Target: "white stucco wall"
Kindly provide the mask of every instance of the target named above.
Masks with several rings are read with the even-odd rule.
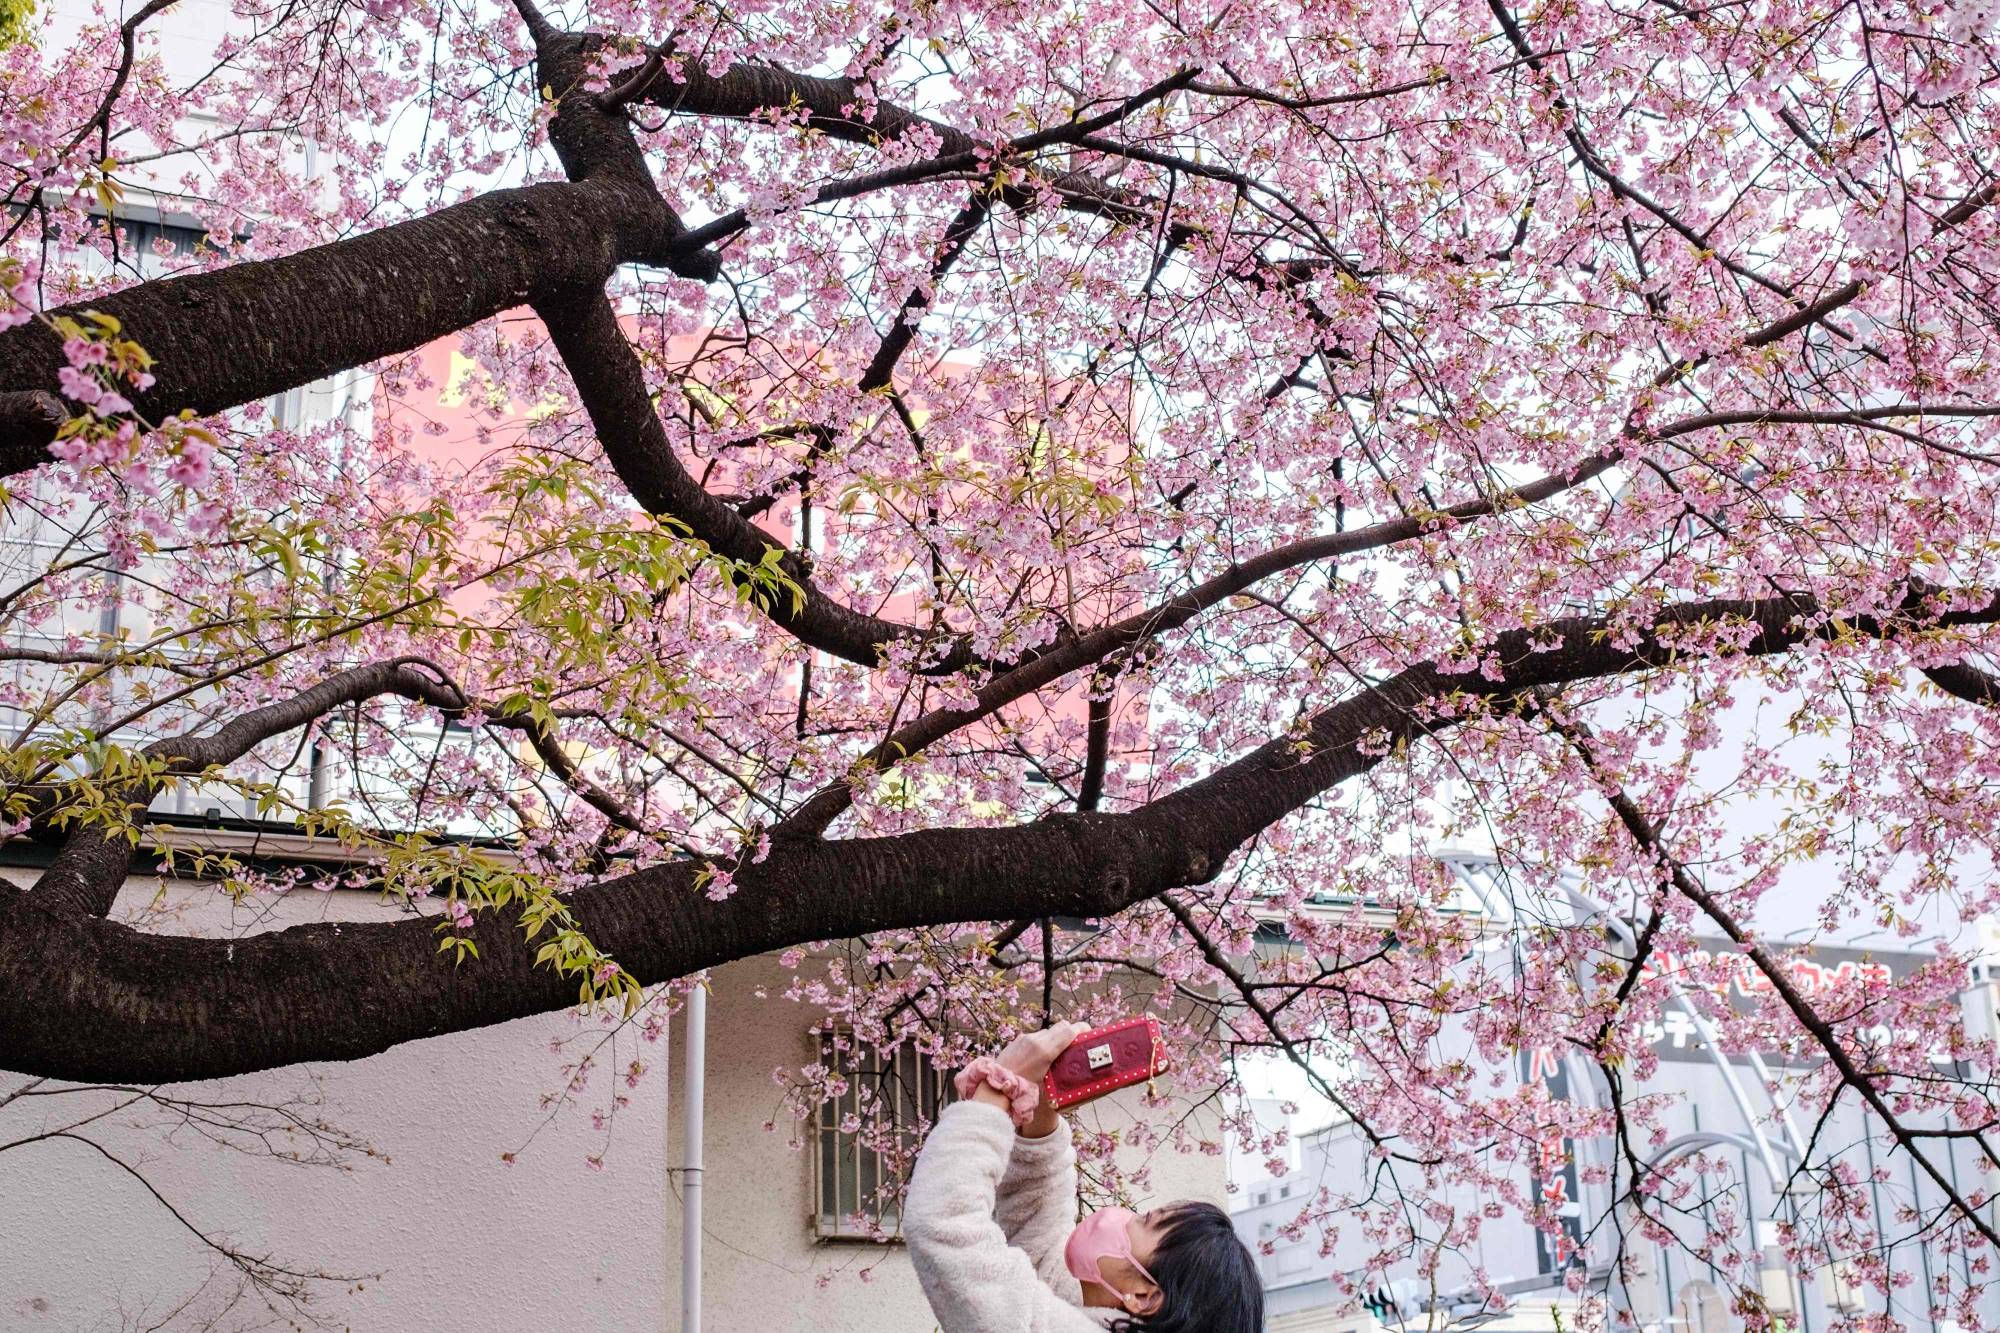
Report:
[[[386,1155],[344,1172],[247,1157],[190,1137],[94,1125],[91,1132],[144,1166],[147,1176],[189,1219],[250,1249],[308,1268],[381,1277],[329,1292],[324,1304],[332,1327],[362,1333],[487,1333],[496,1329],[659,1329],[678,1280],[665,1248],[664,1078],[646,1081],[621,1115],[606,1170],[591,1171],[584,1158],[603,1144],[584,1109],[556,1117],[510,1167],[499,1155],[522,1144],[545,1118],[539,1099],[563,1082],[549,1041],[578,1031],[567,1015],[550,1015],[409,1045],[351,1064],[306,1066],[186,1089],[204,1096],[281,1100],[318,1081],[325,1119]],[[150,1327],[122,1317],[168,1310],[207,1273],[211,1256],[136,1183],[82,1144],[59,1141],[0,1152],[0,1329],[24,1333]],[[370,894],[294,894],[275,909],[273,925],[309,918],[362,919],[384,911]],[[57,1097],[0,1105],[0,1144],[34,1131],[73,1099]],[[202,890],[190,927],[224,928],[233,912],[220,893]],[[120,901],[120,911],[150,898],[153,882],[137,881]],[[24,1080],[0,1073],[0,1099]]]
[[[408,1045],[353,1064],[297,1067],[188,1091],[277,1101],[317,1084],[324,1118],[384,1154],[344,1172],[243,1156],[191,1137],[99,1124],[90,1132],[129,1157],[189,1219],[246,1247],[304,1267],[371,1277],[328,1292],[317,1308],[330,1327],[360,1333],[499,1333],[572,1329],[679,1330],[678,1105],[669,1117],[670,1083],[679,1087],[679,1022],[668,1041],[642,1049],[653,1066],[619,1114],[603,1171],[585,1164],[606,1142],[589,1121],[594,1095],[550,1120],[541,1099],[563,1081],[550,1041],[581,1031],[571,1016],[552,1015]],[[710,1333],[922,1333],[935,1327],[900,1247],[818,1243],[812,1237],[810,1160],[788,1146],[789,1122],[764,1130],[780,1107],[771,1069],[809,1058],[809,1010],[752,993],[781,979],[775,959],[754,959],[718,970],[710,1004],[704,1283]],[[0,1331],[26,1333],[151,1327],[207,1274],[211,1257],[138,1184],[82,1144],[60,1140],[0,1151]],[[1152,1163],[1156,1197],[1224,1199],[1222,1158],[1162,1154]],[[386,910],[369,895],[300,893],[259,907],[269,927],[321,916],[365,920]],[[76,1099],[22,1097],[0,1107],[0,1145],[35,1132]],[[189,930],[242,929],[247,916],[211,890],[181,890]],[[220,1330],[287,1326],[248,1306]],[[119,903],[123,912],[153,897],[158,881],[136,880]],[[0,1073],[0,1102],[25,1080]],[[1116,1122],[1124,1110],[1107,1102],[1096,1113]],[[500,1158],[535,1135],[511,1166]]]

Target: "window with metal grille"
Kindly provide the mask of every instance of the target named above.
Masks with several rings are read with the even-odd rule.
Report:
[[[815,1151],[815,1231],[821,1239],[872,1239],[893,1237],[898,1227],[901,1186],[924,1133],[954,1096],[948,1074],[936,1068],[927,1056],[906,1045],[889,1057],[869,1049],[854,1049],[851,1042],[826,1033],[820,1037],[821,1062],[844,1080],[841,1093],[825,1100],[818,1110]]]

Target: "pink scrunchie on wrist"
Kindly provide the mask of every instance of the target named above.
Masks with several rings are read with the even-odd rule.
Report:
[[[974,1060],[954,1076],[954,1085],[960,1099],[969,1099],[982,1084],[993,1088],[1009,1100],[1011,1117],[1017,1127],[1026,1125],[1033,1115],[1040,1101],[1040,1089],[1021,1075],[999,1063],[993,1056],[983,1056]]]

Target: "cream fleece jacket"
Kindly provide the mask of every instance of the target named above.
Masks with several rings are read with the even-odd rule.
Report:
[[[1117,1312],[1082,1308],[1080,1285],[1064,1266],[1063,1247],[1076,1220],[1075,1150],[1063,1129],[1041,1139],[1020,1138],[1003,1109],[978,1102],[959,1102],[943,1109],[915,1164],[902,1214],[902,1229],[918,1278],[943,1333],[1100,1333]]]

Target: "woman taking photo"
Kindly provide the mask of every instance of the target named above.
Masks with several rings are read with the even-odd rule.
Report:
[[[1041,1078],[1082,1028],[1061,1022],[1044,1031],[1018,1037],[995,1057],[981,1057],[956,1076],[960,1100],[943,1109],[915,1164],[903,1212],[903,1231],[918,1277],[943,1333],[1217,1333],[1262,1333],[1262,1291],[1254,1261],[1219,1208],[1198,1201],[1171,1204],[1139,1215],[1122,1208],[1102,1209],[1077,1222],[1075,1153],[1057,1113],[1039,1099]]]

